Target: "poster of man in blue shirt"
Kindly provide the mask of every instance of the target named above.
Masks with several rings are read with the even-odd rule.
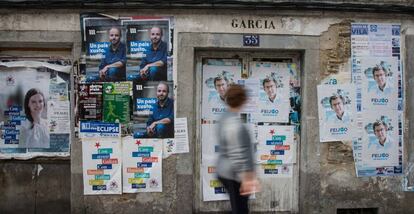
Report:
[[[384,149],[388,150],[388,149],[394,145],[392,145],[393,143],[391,138],[387,133],[387,131],[388,127],[384,121],[377,121],[373,123],[373,128],[374,134],[377,140],[375,146],[376,149]]]
[[[163,34],[163,30],[159,27],[154,26],[150,30],[150,36],[151,44],[149,48],[145,51],[144,56],[139,67],[138,74],[129,76],[128,78],[129,80],[146,81],[167,81],[167,55],[168,53],[167,48],[167,44],[162,40]]]
[[[156,92],[157,102],[154,107],[152,115],[148,118],[147,123],[146,133],[145,137],[154,138],[174,138],[174,101],[168,97],[169,91],[169,86],[165,82],[161,82],[157,85]]]
[[[345,98],[341,95],[335,94],[329,98],[329,101],[331,108],[335,113],[336,114],[333,114],[328,117],[328,121],[332,122],[336,122],[349,123],[350,121],[350,116],[348,112],[346,111],[344,106],[346,102],[345,103]]]
[[[111,27],[109,30],[109,40],[110,44],[108,48],[105,49],[104,58],[103,57],[99,66],[99,77],[101,81],[122,81],[126,79],[126,60],[127,62],[126,53],[126,46],[121,41],[121,37],[122,35],[120,27]]]
[[[374,89],[374,90],[378,95],[383,94],[389,94],[391,91],[391,87],[390,83],[387,83],[388,73],[388,69],[384,68],[384,66],[380,65],[376,65],[372,70],[373,77],[377,85]]]

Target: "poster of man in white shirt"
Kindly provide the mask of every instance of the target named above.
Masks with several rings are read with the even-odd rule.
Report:
[[[342,84],[340,85],[319,85],[317,89],[318,91],[318,101],[319,119],[320,141],[323,142],[332,141],[351,140],[355,136],[356,128],[355,111],[356,113],[356,101],[355,103],[356,95],[355,87],[351,84]]]
[[[202,120],[206,123],[210,123],[213,121],[217,121],[220,117],[220,116],[226,112],[226,106],[224,100],[224,95],[228,86],[236,82],[240,79],[241,73],[241,63],[239,59],[209,59],[202,62],[204,63],[202,69],[203,74],[202,103]]]
[[[361,84],[362,82],[362,108],[365,110],[391,110],[389,109],[397,110],[398,104],[398,63],[395,58],[390,57],[377,59],[378,58],[370,58],[366,57],[361,59],[360,63],[364,73],[361,77],[362,77]]]
[[[364,118],[364,125],[362,153],[362,161],[365,166],[374,167],[393,166],[398,165],[398,150],[399,146],[398,127],[398,121],[397,111],[390,111],[390,112],[372,115],[366,115]]]
[[[258,87],[260,86],[257,101],[258,99],[258,108],[255,114],[252,114],[255,122],[288,122],[289,120],[290,103],[289,100],[289,83],[290,77],[288,65],[285,63],[259,62],[253,62],[251,66],[252,72],[251,78],[255,79],[259,82]]]

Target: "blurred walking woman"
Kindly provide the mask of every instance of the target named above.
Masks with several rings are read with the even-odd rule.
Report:
[[[23,122],[20,128],[19,147],[24,148],[50,148],[49,136],[48,121],[41,117],[42,113],[46,106],[46,101],[42,92],[39,89],[33,88],[26,92],[24,100],[24,109],[26,117],[26,121]]]
[[[239,85],[232,85],[227,90],[225,94],[225,100],[228,107],[228,112],[224,114],[220,120],[218,127],[219,143],[220,143],[219,156],[216,168],[218,178],[229,194],[233,214],[248,213],[248,201],[249,195],[259,190],[255,172],[255,161],[253,148],[253,144],[250,137],[249,131],[246,126],[242,123],[239,112],[247,100],[247,94],[245,89]]]

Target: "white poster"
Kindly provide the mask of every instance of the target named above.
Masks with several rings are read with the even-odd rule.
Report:
[[[291,67],[286,63],[258,62],[251,62],[251,68],[252,74],[250,78],[256,80],[258,83],[259,90],[257,99],[258,105],[258,109],[255,114],[252,114],[255,122],[289,122],[289,116],[290,105],[289,98],[289,89],[290,73]]]
[[[123,192],[126,193],[149,192],[162,192],[162,152],[163,148],[162,139],[134,139],[131,137],[122,138],[123,145],[122,149],[123,159]]]
[[[0,75],[0,159],[7,158],[16,158],[23,159],[32,158],[38,156],[69,156],[70,138],[69,104],[66,108],[60,108],[59,117],[63,124],[68,128],[63,132],[55,132],[55,127],[51,124],[51,120],[56,121],[57,117],[56,111],[51,108],[48,103],[54,101],[67,101],[70,82],[70,76],[68,72],[71,68],[69,61],[59,60],[59,64],[65,64],[65,66],[59,66],[54,64],[38,61],[12,61],[8,60],[8,62],[0,62]]]
[[[189,144],[188,133],[187,118],[175,118],[175,127],[174,125],[175,131],[174,139],[175,141],[175,153],[188,153],[189,151]]]
[[[294,141],[294,126],[280,126],[274,125],[270,126],[262,125],[258,127],[258,134],[257,157],[258,163],[263,164],[274,164],[278,165],[292,163],[296,163],[296,145]]]
[[[399,24],[377,23],[355,23],[351,25],[352,81],[356,84],[357,94],[356,92],[357,110],[361,119],[357,126],[361,136],[353,141],[355,163],[357,176],[401,175],[403,171],[403,122],[402,118],[404,106],[403,87],[403,82],[402,58],[400,46],[401,36],[401,27]]]
[[[363,110],[397,110],[398,106],[398,59],[391,57],[384,58],[374,57],[360,57],[357,61],[360,65],[363,72],[361,76],[363,102],[362,103]]]
[[[240,59],[209,59],[203,66],[203,83],[202,94],[203,98],[202,111],[202,119],[210,121],[218,120],[223,113],[226,112],[226,107],[224,101],[224,95],[228,86],[233,83],[237,83],[240,78],[241,74],[242,65]]]
[[[398,111],[390,111],[386,113],[373,114],[364,116],[364,128],[362,142],[362,160],[366,165],[371,166],[377,167],[382,166],[391,166],[398,165],[399,161],[399,147],[398,124]]]
[[[244,86],[246,88],[248,97],[246,102],[243,106],[240,112],[243,113],[255,113],[258,111],[259,99],[258,100],[259,94],[260,85],[259,81],[256,80],[258,79],[242,79],[244,80],[239,80],[239,84]]]
[[[221,183],[217,178],[217,175],[215,171],[216,170],[215,166],[216,164],[214,160],[203,160],[203,162],[201,165],[201,177],[202,181],[203,197],[203,201],[210,201],[229,200],[229,197],[224,187]]]
[[[70,102],[68,101],[49,101],[48,104],[48,109],[49,127],[50,133],[70,133]]]
[[[84,195],[113,194],[122,194],[122,180],[121,175],[122,171],[121,146],[121,138],[83,138],[82,141],[83,171],[84,191]]]
[[[339,85],[318,85],[317,89],[318,93],[319,126],[320,140],[322,142],[333,141],[352,140],[356,135],[356,87],[352,84],[343,84]]]
[[[204,162],[204,160],[217,160],[217,159],[219,155],[219,146],[217,130],[217,124],[203,124],[201,125],[202,133],[202,162]]]

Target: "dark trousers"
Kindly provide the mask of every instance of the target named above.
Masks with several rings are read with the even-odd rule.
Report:
[[[248,200],[249,196],[244,196],[240,195],[240,185],[242,184],[236,181],[227,179],[220,177],[218,177],[219,181],[223,184],[230,197],[231,206],[232,210],[232,214],[245,214],[249,213],[248,206]]]

